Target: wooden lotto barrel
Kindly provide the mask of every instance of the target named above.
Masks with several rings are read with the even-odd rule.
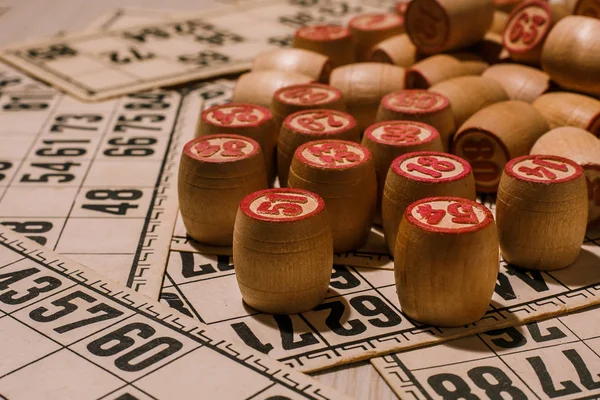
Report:
[[[433,92],[441,94],[449,100],[454,117],[456,127],[458,128],[470,117],[478,111],[492,104],[503,101],[509,100],[508,95],[500,83],[490,78],[475,76],[464,76],[447,80],[432,86],[429,90]]]
[[[260,70],[246,73],[240,76],[236,82],[232,98],[232,102],[239,103],[247,103],[270,107],[273,95],[279,89],[286,86],[313,82],[315,80],[308,76],[296,73],[272,70]]]
[[[588,17],[578,16],[568,16],[558,22],[550,33],[543,48],[541,62],[543,68],[558,85],[569,90],[585,93],[600,98],[600,48],[600,20]]]
[[[512,158],[528,154],[537,139],[550,129],[542,115],[529,103],[513,100],[494,104],[477,112],[462,125],[454,137],[452,144],[452,153],[464,158],[471,164],[475,178],[477,191],[489,193],[496,192],[504,166]]]
[[[487,33],[492,33],[503,34],[507,22],[509,17],[509,14],[503,11],[499,10],[495,10],[493,15],[493,19],[492,24]]]
[[[302,144],[296,151],[289,172],[288,187],[308,190],[317,194],[325,201],[331,225],[334,252],[346,252],[358,249],[365,244],[372,226],[376,207],[376,176],[374,164],[369,150],[357,143],[346,141],[325,139]]]
[[[530,0],[520,4],[511,12],[503,34],[503,42],[505,47],[509,52],[512,59],[518,62],[533,65],[539,65],[543,46],[555,22],[550,6],[546,1],[540,0]]]
[[[315,83],[294,85],[284,87],[275,92],[271,105],[271,109],[278,128],[285,118],[289,115],[302,110],[313,109],[331,109],[335,110],[346,111],[346,107],[341,93],[337,88],[327,85]]]
[[[464,0],[460,1],[448,0],[414,0],[409,3],[405,15],[405,30],[417,48],[424,53],[433,54],[467,47],[480,41],[492,25],[494,10],[494,6],[491,0]]]
[[[512,159],[505,167],[497,194],[496,211],[500,247],[503,258],[508,262],[520,267],[538,270],[553,270],[563,268],[574,262],[579,255],[586,231],[588,205],[586,184],[582,168],[574,162],[565,158],[548,155],[529,155]]]
[[[572,126],[587,130],[596,136],[600,138],[600,101],[591,97],[579,94],[566,92],[553,92],[544,94],[536,99],[532,105],[544,116],[551,128],[566,126]]]
[[[299,28],[296,32],[294,36],[292,47],[312,51],[323,55],[329,58],[332,68],[334,68],[356,62],[356,58],[354,46],[349,28],[335,25],[313,25]]]
[[[570,159],[580,165],[583,169],[588,191],[588,225],[594,225],[600,222],[600,140],[589,132],[579,128],[566,126],[553,129],[540,137],[536,142],[531,150],[530,154],[538,155],[542,154],[553,155]]]
[[[419,151],[435,151],[440,152],[444,150],[439,133],[433,126],[422,123],[411,121],[383,121],[372,125],[366,130],[362,140],[362,145],[369,149],[373,157],[375,165],[377,181],[377,194],[378,216],[381,212],[381,201],[387,174],[390,167],[394,159],[403,154]]]
[[[289,48],[287,49],[280,49],[263,52],[256,56],[253,63],[252,71],[270,70],[274,70],[305,75],[316,81],[327,82],[332,69],[331,63],[327,57],[321,54],[311,51],[295,48]]]
[[[489,306],[495,287],[498,271],[498,235],[492,214],[486,207],[473,201],[456,197],[431,197],[412,203],[406,210],[398,231],[394,257],[395,277],[398,296],[403,313],[415,320],[428,325],[447,327],[458,327],[473,323],[483,317]]]
[[[593,18],[600,19],[600,3],[596,0],[578,0],[575,4],[573,12],[574,15],[584,16]]]
[[[194,139],[185,145],[181,158],[178,177],[178,193],[180,209],[183,221],[189,236],[200,243],[212,246],[231,246],[232,242],[235,217],[239,203],[248,194],[268,187],[264,161],[259,144],[252,139],[237,135],[225,134],[215,134]]]
[[[440,135],[445,151],[449,149],[451,137],[455,130],[454,117],[448,99],[442,95],[437,93],[424,90],[414,89],[416,90],[403,90],[386,95],[382,100],[379,107],[376,118],[376,122],[395,120],[403,120],[420,122],[428,124],[434,127]]]
[[[259,311],[276,314],[294,314],[312,309],[324,299],[329,284],[333,262],[333,243],[324,201],[316,194],[301,189],[269,189],[250,194],[240,203],[235,222],[235,229],[233,243],[233,257],[238,285],[245,303]]]
[[[342,93],[348,112],[356,119],[359,129],[362,131],[374,122],[378,107],[382,97],[386,94],[395,91],[400,90],[404,88],[404,69],[393,65],[378,63],[358,63],[334,69],[331,75],[330,85],[339,89]]]
[[[550,77],[544,72],[538,69],[523,65],[515,64],[499,64],[491,66],[483,72],[482,76],[493,79],[500,83],[508,95],[511,100],[520,100],[530,103],[550,89]]]
[[[356,120],[350,115],[344,112],[335,110],[314,109],[308,110],[300,111],[290,115],[284,120],[279,136],[277,150],[277,169],[279,178],[279,182],[282,187],[287,186],[288,176],[289,170],[294,153],[299,146],[307,142],[320,139],[334,139],[347,140],[355,142],[360,142],[360,132],[357,127]]]
[[[408,89],[427,89],[438,83],[455,77],[471,75],[480,75],[485,71],[489,64],[476,55],[468,53],[457,53],[455,54],[437,54],[421,60],[405,71],[405,87]]]
[[[385,238],[390,254],[394,254],[396,239],[399,225],[406,209],[411,203],[424,198],[439,196],[451,196],[475,200],[476,198],[475,183],[471,168],[467,161],[451,154],[436,152],[415,152],[402,155],[393,161],[386,178],[382,201],[382,222]]]
[[[368,61],[393,64],[401,67],[408,68],[423,58],[425,57],[418,52],[414,45],[406,34],[400,34],[381,41],[371,49],[371,53],[368,57]]]
[[[403,23],[403,17],[396,13],[370,13],[359,15],[351,19],[348,26],[351,32],[353,41],[355,44],[356,54],[358,62],[362,62],[367,61],[372,48],[380,42],[393,36],[400,34],[404,32]]]
[[[243,103],[229,103],[226,104],[214,106],[202,112],[199,128],[196,133],[197,137],[223,133],[236,134],[256,140],[260,145],[265,162],[265,166],[269,183],[272,182],[276,174],[275,161],[275,154],[278,132],[274,123],[270,110],[264,107],[258,105]]]

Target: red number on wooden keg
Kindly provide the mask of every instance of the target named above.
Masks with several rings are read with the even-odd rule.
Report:
[[[239,140],[229,140],[223,144],[222,146],[223,148],[221,155],[227,157],[238,157],[244,155],[243,148],[247,147],[247,143]]]
[[[417,162],[419,164],[411,163],[407,164],[407,170],[411,172],[417,171],[430,176],[433,178],[441,178],[442,176],[441,172],[448,172],[452,171],[456,169],[455,165],[450,162],[446,161],[441,161],[437,158],[432,156],[425,156],[417,158]],[[425,168],[430,167],[432,168]]]
[[[221,109],[218,109],[213,112],[213,115],[215,119],[224,125],[229,125],[233,123],[236,119],[241,122],[255,122],[260,118],[257,116],[252,114],[253,110],[252,107],[246,106],[241,106],[236,108],[231,109],[230,112],[225,112]]]
[[[399,106],[406,107],[413,107],[425,110],[431,109],[437,102],[437,98],[434,94],[430,93],[423,92],[419,93],[409,92],[399,93],[395,98]]]
[[[360,155],[349,151],[347,145],[340,143],[323,143],[321,144],[308,146],[307,149],[312,154],[328,165],[335,165],[338,163],[342,163],[345,161],[352,163],[360,161],[361,157]],[[334,152],[331,155],[325,154],[330,152]]]
[[[404,142],[419,142],[419,136],[420,130],[418,127],[407,125],[388,125],[383,128],[384,132],[381,136],[382,139],[390,141],[399,143]]]
[[[566,164],[562,163],[557,163],[546,160],[536,157],[532,162],[533,164],[538,165],[538,167],[532,168],[524,166],[519,166],[518,171],[530,176],[535,176],[541,178],[545,177],[552,180],[556,179],[557,175],[550,169],[563,172],[568,172],[568,168]]]
[[[304,210],[300,204],[304,204],[308,202],[307,197],[276,193],[269,193],[266,197],[269,201],[262,202],[257,208],[257,212],[262,214],[273,215],[278,215],[282,214],[289,217],[301,215]]]
[[[425,218],[427,223],[431,225],[436,225],[440,223],[446,214],[444,210],[439,209],[435,209],[429,204],[418,205],[417,211],[421,216],[421,217]]]
[[[307,87],[305,88],[295,88],[284,92],[283,95],[284,98],[293,99],[298,99],[300,103],[310,104],[322,101],[328,99],[328,94],[322,91],[316,92],[313,88]]]
[[[448,213],[453,216],[452,222],[459,224],[475,224],[480,223],[471,205],[466,203],[453,203],[448,206]]]
[[[431,12],[429,8],[419,3],[419,13],[414,25],[415,33],[422,36],[427,40],[431,40],[435,39],[438,33],[437,31],[436,24],[442,21],[438,17]]]
[[[514,25],[513,25],[509,34],[509,39],[513,43],[520,39],[526,44],[532,44],[538,36],[538,28],[546,23],[547,19],[539,15],[535,15],[531,18],[525,10],[518,18]],[[525,29],[527,25],[529,29]]]
[[[335,128],[339,128],[344,125],[343,121],[339,121],[334,118],[334,114],[328,111],[323,111],[314,114],[310,116],[302,117],[298,118],[297,123],[306,129],[320,132],[325,131],[326,127],[324,123],[319,121],[320,120],[326,119],[325,123],[330,127]]]
[[[197,152],[199,157],[210,157],[217,153],[221,148],[219,145],[211,145],[209,141],[208,140],[206,141],[202,141],[195,145],[195,149]]]

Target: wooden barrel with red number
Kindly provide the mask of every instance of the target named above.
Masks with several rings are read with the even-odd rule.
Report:
[[[503,258],[508,262],[520,267],[538,270],[553,270],[563,268],[574,262],[579,255],[586,231],[588,211],[588,200],[586,182],[582,167],[571,160],[562,157],[547,155],[528,155],[513,159],[505,166],[498,191],[496,210],[500,247]]]
[[[373,47],[380,42],[393,36],[401,34],[404,30],[403,25],[403,17],[394,13],[374,13],[372,14],[363,14],[355,17],[349,22],[349,26],[356,49],[356,54],[358,62],[367,61]]]
[[[436,128],[440,136],[445,150],[449,149],[452,135],[455,131],[454,116],[448,100],[445,96],[437,93],[424,90],[404,90],[388,94],[382,100],[377,113],[376,122],[394,120],[406,120],[420,122],[428,124]]]
[[[513,10],[508,19],[503,35],[503,42],[504,46],[509,52],[512,59],[518,62],[533,65],[539,65],[543,46],[548,35],[553,25],[557,21],[554,21],[550,7],[547,2],[540,0],[531,0],[522,3]]]
[[[360,134],[355,119],[350,115],[344,112],[335,110],[315,109],[310,110],[300,111],[290,115],[284,120],[279,137],[277,149],[277,170],[281,187],[287,187],[289,169],[294,153],[301,144],[314,140],[327,138],[328,139],[338,139],[356,142],[360,142]]]
[[[252,139],[236,135],[218,134],[196,138],[185,145],[181,158],[178,177],[178,193],[180,210],[188,235],[200,243],[212,246],[231,246],[232,242],[235,217],[239,202],[248,194],[268,187],[264,161],[259,144]]]
[[[342,97],[342,93],[335,87],[327,85],[315,83],[309,84],[293,85],[284,87],[275,92],[271,105],[271,110],[277,126],[279,128],[285,118],[289,115],[299,111],[311,109],[328,109],[346,111],[346,107]]]
[[[258,105],[242,103],[230,103],[212,107],[202,112],[200,124],[196,134],[197,137],[221,133],[236,134],[256,140],[260,145],[265,161],[265,166],[269,182],[272,182],[275,176],[275,150],[277,141],[278,131],[274,123],[270,110],[264,107]]]
[[[372,125],[367,129],[362,141],[362,145],[369,149],[372,153],[376,168],[378,201],[377,200],[378,210],[376,217],[376,223],[381,217],[381,201],[386,177],[393,160],[400,155],[417,151],[435,151],[439,152],[443,151],[443,147],[440,136],[436,129],[430,125],[422,123],[410,121],[384,121]]]
[[[412,0],[408,5],[405,15],[405,30],[417,48],[425,54],[434,54],[467,47],[481,41],[493,22],[494,6],[491,0]]]
[[[356,56],[349,28],[335,25],[313,25],[299,28],[296,32],[294,36],[292,47],[311,51],[322,54],[328,57],[333,68],[349,64],[356,62]]]
[[[447,327],[458,327],[473,323],[483,317],[489,307],[496,283],[499,257],[498,244],[498,235],[492,214],[486,207],[471,200],[455,197],[430,197],[413,203],[407,208],[400,224],[396,242],[394,259],[396,286],[402,312],[415,320],[429,325]]]
[[[511,159],[523,155],[528,154],[537,139],[549,130],[549,126],[543,116],[530,104],[520,101],[506,101],[491,105],[477,112],[463,124],[454,137],[452,144],[452,153],[464,158],[471,164],[475,178],[477,191],[489,193],[496,192],[504,166]]]
[[[333,238],[334,252],[345,252],[358,249],[364,245],[371,229],[376,208],[376,177],[374,164],[369,150],[357,143],[346,141],[326,139],[308,142],[302,145],[296,150],[289,173],[288,183],[289,187],[309,190],[319,195],[325,202],[330,219]]]
[[[276,314],[291,314],[310,310],[319,304],[324,298],[329,284],[333,263],[333,245],[330,226],[323,199],[309,191],[297,189],[269,189],[250,194],[240,203],[235,222],[235,229],[233,243],[233,257],[238,285],[244,301],[250,306],[260,311]]]
[[[451,196],[464,198],[472,200],[476,199],[475,183],[471,168],[467,161],[451,154],[436,152],[415,152],[400,156],[393,161],[386,178],[382,201],[382,223],[386,241],[390,254],[394,254],[396,239],[399,225],[406,208],[412,203],[423,198],[439,196]]]

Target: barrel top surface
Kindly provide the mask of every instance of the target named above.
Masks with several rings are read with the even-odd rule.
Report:
[[[383,121],[369,126],[365,132],[368,139],[374,142],[394,146],[410,146],[430,142],[436,139],[439,135],[438,131],[430,125],[418,122],[408,121]]]
[[[201,116],[203,122],[208,123],[212,125],[231,128],[246,127],[256,127],[272,119],[272,115],[269,109],[256,104],[238,103],[230,103],[221,105],[214,106],[204,111]]]
[[[280,89],[275,92],[274,96],[277,101],[285,104],[305,106],[314,106],[315,109],[322,105],[326,105],[341,100],[342,94],[340,90],[334,87],[328,85],[315,83],[310,83],[308,84],[303,84],[287,86]]]
[[[201,162],[214,163],[220,163],[233,162],[252,157],[258,153],[260,149],[260,145],[252,139],[238,135],[228,134],[216,134],[200,137],[192,140],[185,145],[184,150],[184,154],[191,158]]]
[[[471,173],[471,167],[467,161],[457,156],[448,153],[424,151],[425,152],[413,152],[402,155],[396,158],[392,164],[392,171],[396,174],[407,178],[411,180],[430,183],[442,183],[456,181],[463,179]]]
[[[580,177],[583,173],[583,168],[571,160],[566,158],[552,155],[527,155],[512,159],[506,165],[504,170],[506,174],[517,180],[548,185],[549,184],[556,184],[571,181]]]
[[[340,140],[326,140],[311,141],[300,146],[295,153],[295,157],[303,163],[310,166],[325,169],[349,169],[364,164],[371,158],[371,154],[369,150],[363,146],[353,142]]]
[[[391,29],[402,26],[404,21],[400,15],[393,13],[371,13],[369,14],[363,14],[355,17],[350,20],[349,25],[352,29],[367,31],[375,31]]]
[[[342,111],[322,109],[310,109],[301,111],[291,114],[284,119],[284,126],[289,130],[309,135],[327,135],[340,133],[352,129],[356,126],[356,120],[350,115]]]
[[[245,197],[240,204],[240,209],[244,214],[253,219],[263,221],[281,223],[294,222],[306,219],[321,213],[324,209],[325,204],[322,198],[316,194],[306,190],[289,188],[275,188],[255,192]]]
[[[550,8],[546,2],[539,0],[532,0],[520,4],[510,13],[503,35],[503,44],[510,52],[517,53],[526,53],[538,45],[546,37],[552,26],[552,16]]]
[[[403,90],[391,93],[383,97],[382,102],[383,107],[389,110],[409,114],[422,114],[433,113],[444,109],[449,106],[449,102],[447,98],[441,94],[425,90],[416,89],[412,90]]]
[[[299,28],[296,32],[296,36],[300,37],[304,39],[315,41],[331,41],[346,38],[350,36],[350,30],[346,27],[335,25],[315,25],[311,26],[307,26]]]
[[[407,207],[404,216],[411,224],[415,225],[424,230],[435,233],[456,234],[474,232],[485,228],[493,222],[493,215],[486,207],[474,201],[462,198],[454,197],[431,197],[416,201]]]
[[[443,7],[435,0],[414,0],[408,3],[405,15],[405,28],[407,33],[418,48],[425,49],[430,53],[438,52],[442,50],[450,35],[450,21],[448,15]]]

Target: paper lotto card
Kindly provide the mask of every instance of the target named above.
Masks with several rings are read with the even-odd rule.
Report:
[[[131,290],[102,277],[94,271],[63,257],[0,225],[0,399],[79,399],[147,400],[152,399],[254,399],[259,400],[342,399],[346,397],[308,377],[285,366],[249,348],[206,325],[188,318]]]
[[[115,96],[250,69],[254,56],[263,51],[291,45],[291,40],[296,29],[302,26],[319,23],[332,23],[345,24],[356,14],[387,9],[391,4],[373,6],[363,5],[357,0],[321,2],[291,0],[287,2],[264,1],[256,2],[244,2],[240,5],[161,21],[139,26],[48,39],[5,49],[0,56],[6,61],[31,74],[82,99],[90,101],[104,99]]]

